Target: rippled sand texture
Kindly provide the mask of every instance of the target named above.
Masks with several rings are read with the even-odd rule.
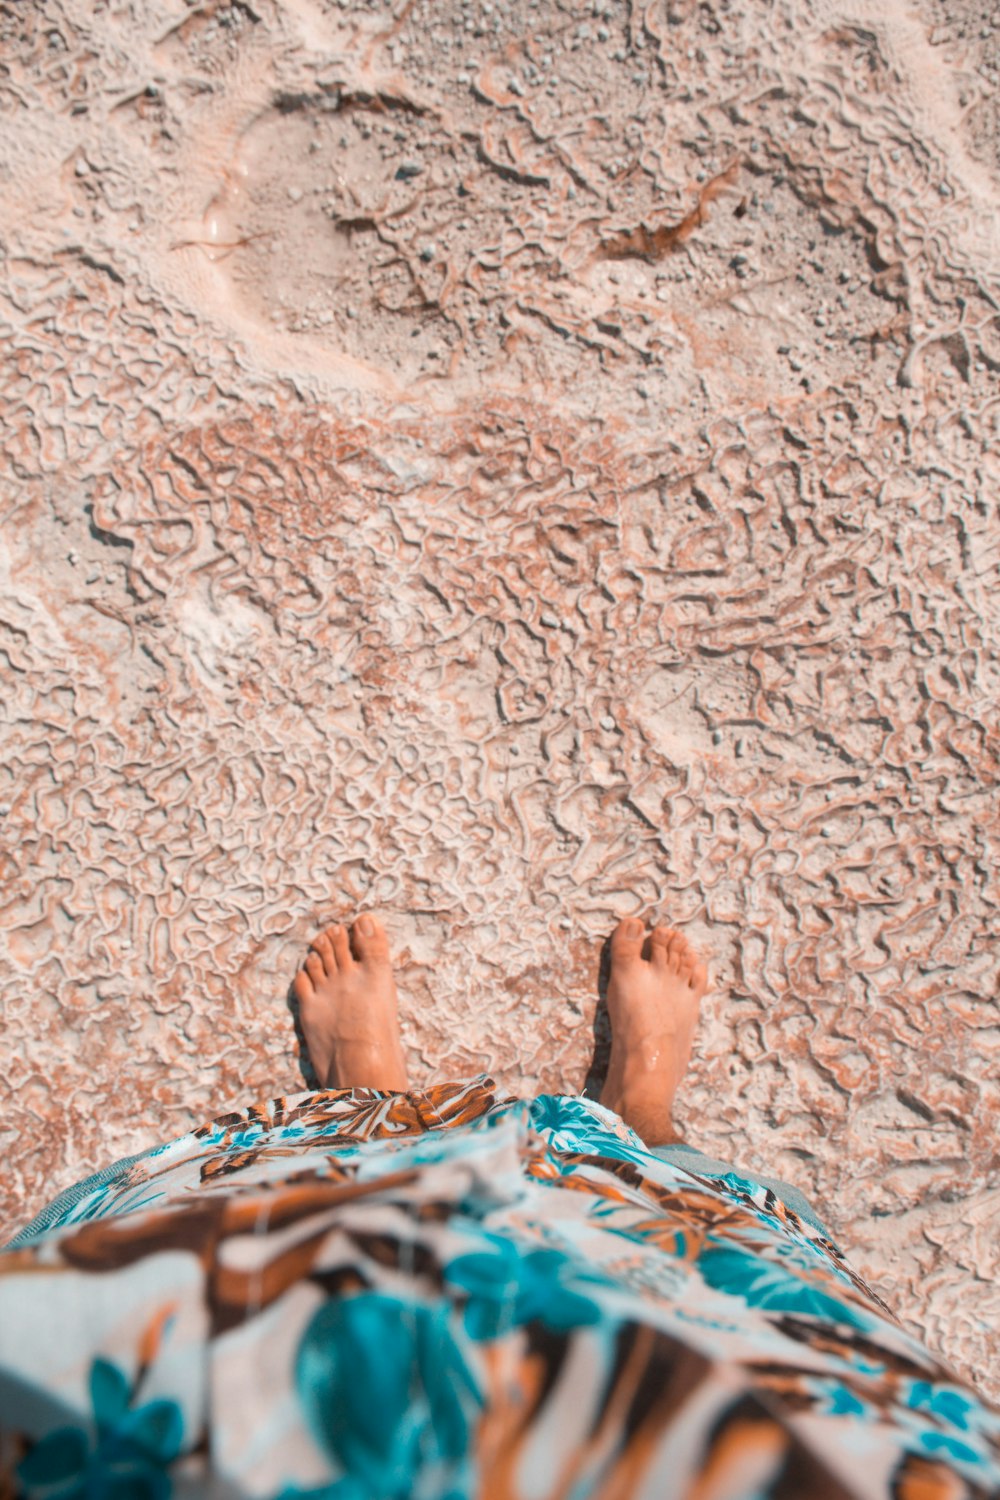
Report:
[[[676,922],[712,955],[714,979],[681,1122],[704,1149],[800,1182],[823,1207],[865,1276],[964,1373],[998,1395],[1000,1296],[998,933],[998,281],[997,42],[983,10],[766,1],[581,5],[162,3],[0,5],[3,472],[0,594],[4,1221],[10,1229],[85,1171],[249,1099],[305,1087],[287,987],[315,925],[373,906],[385,919],[398,960],[413,1077],[491,1069],[511,1090],[580,1090],[607,1035],[596,1006],[602,941],[622,914]]]

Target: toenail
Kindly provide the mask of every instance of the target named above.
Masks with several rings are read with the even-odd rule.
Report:
[[[642,924],[639,919],[628,919],[625,930],[628,937],[634,938],[639,936],[642,931]]]
[[[359,918],[358,926],[361,933],[366,936],[373,936],[375,930],[373,921],[370,916],[366,915]]]

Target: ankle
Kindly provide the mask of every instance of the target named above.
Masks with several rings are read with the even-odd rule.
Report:
[[[607,1089],[618,1097],[638,1101],[643,1099],[665,1101],[668,1112],[680,1080],[677,1073],[677,1057],[673,1036],[669,1034],[657,1034],[629,1040],[628,1044],[613,1045],[607,1079]]]
[[[332,1090],[356,1087],[369,1087],[394,1091],[406,1091],[408,1086],[405,1056],[400,1046],[391,1041],[377,1043],[363,1042],[348,1042],[339,1044],[329,1067],[323,1087]]]
[[[600,1102],[620,1116],[648,1147],[674,1144],[682,1139],[672,1121],[672,1100],[662,1088],[637,1085],[634,1081],[623,1083],[612,1083],[609,1077],[609,1085],[604,1088]]]

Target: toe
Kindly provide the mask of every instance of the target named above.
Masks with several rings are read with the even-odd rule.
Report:
[[[318,953],[310,952],[305,961],[305,971],[313,986],[321,984],[326,976],[323,960]]]
[[[669,929],[661,925],[656,927],[650,937],[650,958],[654,965],[659,968],[667,967],[670,940],[671,934]]]
[[[704,992],[708,987],[708,970],[706,965],[699,961],[696,961],[688,981],[692,988]]]
[[[327,975],[334,975],[337,967],[334,948],[329,931],[323,931],[311,943],[311,948],[321,959]]]
[[[669,967],[676,972],[681,972],[688,955],[688,943],[682,933],[672,930],[669,951]]]
[[[355,954],[362,963],[383,963],[389,961],[389,945],[387,933],[380,921],[371,914],[363,914],[352,924],[351,939]]]
[[[311,978],[305,971],[299,971],[293,981],[293,990],[296,998],[300,1005],[310,1002],[315,994],[315,988]]]
[[[677,966],[677,942],[679,935],[674,928],[659,926],[655,931],[654,935],[653,958],[658,967],[668,972],[676,972]]]
[[[328,929],[329,935],[336,961],[336,966],[339,971],[344,971],[350,968],[354,962],[350,946],[350,941],[347,929],[343,924]]]
[[[628,918],[619,922],[611,937],[611,956],[613,964],[627,964],[641,959],[645,933],[644,925],[639,918]]]
[[[687,938],[681,931],[675,931],[672,941],[672,951],[677,962],[682,967],[693,961],[693,951]]]

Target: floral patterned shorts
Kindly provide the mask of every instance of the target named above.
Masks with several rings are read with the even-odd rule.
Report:
[[[486,1075],[400,1095],[363,1090],[304,1093],[252,1105],[107,1169],[59,1197],[0,1252],[0,1497],[273,1497],[277,1500],[460,1500],[474,1496],[736,1500],[871,1497],[928,1500],[1000,1496],[1000,1417],[927,1352],[855,1273],[819,1221],[760,1181],[706,1167],[698,1152],[650,1151],[613,1112],[580,1097],[501,1098]]]

